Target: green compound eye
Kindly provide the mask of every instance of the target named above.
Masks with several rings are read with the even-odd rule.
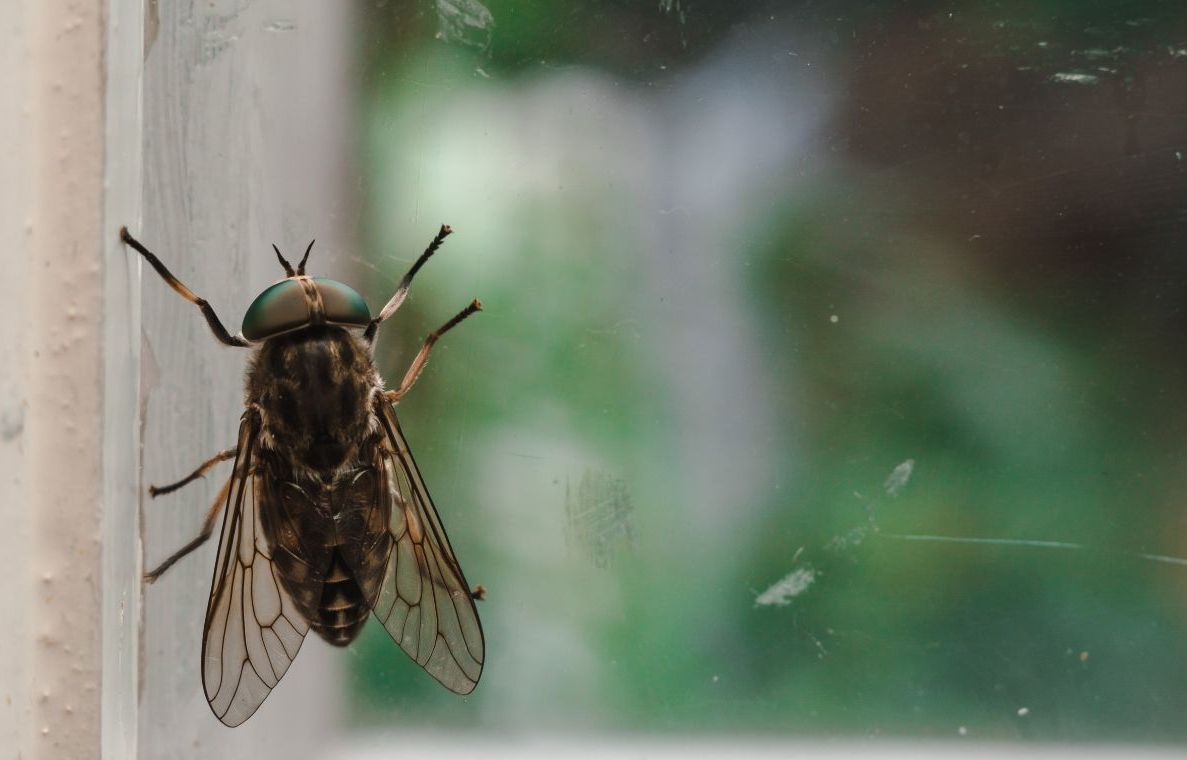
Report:
[[[367,304],[358,292],[346,284],[328,278],[314,278],[313,280],[321,295],[324,306],[326,322],[333,324],[351,326],[365,326],[372,320]]]
[[[303,326],[309,322],[309,313],[302,287],[297,280],[289,279],[272,285],[260,294],[249,307],[243,319],[242,330],[244,337],[251,341],[258,341]]]
[[[242,323],[242,334],[250,341],[259,341],[312,324],[304,290],[297,279],[287,279],[269,287],[256,298],[247,310]],[[371,316],[367,305],[359,293],[349,286],[334,280],[323,278],[312,278],[321,296],[324,308],[325,321],[330,324],[349,326],[365,326],[370,322]]]

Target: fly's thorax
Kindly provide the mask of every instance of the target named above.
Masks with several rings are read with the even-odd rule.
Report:
[[[375,391],[381,383],[365,342],[346,329],[330,326],[315,326],[288,333],[266,340],[254,354],[247,374],[247,403],[259,410],[261,417],[261,445],[271,450],[276,457],[289,460],[294,470],[326,475],[357,462],[360,449],[376,435],[371,403]]]

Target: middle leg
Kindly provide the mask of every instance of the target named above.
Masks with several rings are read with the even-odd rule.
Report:
[[[481,309],[481,303],[476,298],[471,304],[457,314],[443,325],[428,335],[417,355],[414,359],[397,389],[385,392],[385,399],[394,404],[407,394],[425,367],[432,347],[439,338],[462,321]]]
[[[236,447],[219,452],[199,466],[196,470],[184,478],[174,483],[163,486],[150,485],[148,489],[150,496],[154,498],[158,496],[176,491],[193,481],[203,476],[217,463],[231,459],[236,456],[238,448]]]
[[[235,482],[235,477],[230,477],[220,490],[204,519],[202,529],[198,536],[167,558],[154,569],[145,574],[144,578],[147,583],[153,583],[176,562],[195,550],[208,540],[212,534],[215,523],[226,501],[232,483]]]

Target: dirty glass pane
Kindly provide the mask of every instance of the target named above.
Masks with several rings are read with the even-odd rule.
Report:
[[[399,413],[469,581],[485,585],[486,668],[477,690],[464,701],[440,688],[370,625],[350,662],[351,719],[380,736],[445,728],[476,732],[947,738],[951,741],[1181,743],[1187,740],[1187,585],[1184,307],[1187,300],[1187,13],[1181,3],[565,2],[422,1],[369,3],[357,23],[362,111],[358,147],[369,299],[380,300],[445,221],[457,230],[426,268],[378,350],[381,371],[394,383],[427,332],[478,296],[485,310],[448,335]]]

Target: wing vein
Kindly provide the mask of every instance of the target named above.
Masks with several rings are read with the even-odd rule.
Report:
[[[207,698],[215,715],[226,725],[235,726],[250,718],[287,671],[308,629],[308,623],[298,616],[295,620],[284,612],[294,606],[274,567],[261,530],[261,510],[275,510],[267,467],[257,466],[259,418],[249,410],[241,421],[238,454],[232,476],[237,482],[229,495],[208,608],[203,643],[203,680]],[[254,593],[264,593],[269,600],[279,600],[279,612],[266,622],[261,620]],[[289,629],[280,637],[275,626],[283,616]]]
[[[379,399],[375,412],[387,439],[380,463],[389,482],[388,492],[392,500],[391,546],[382,590],[373,609],[392,637],[412,658],[449,689],[464,694],[471,692],[480,678],[484,654],[484,644],[481,624],[465,578],[391,406]],[[419,576],[419,583],[414,588],[412,578]],[[404,564],[409,562],[416,566],[411,570]]]

